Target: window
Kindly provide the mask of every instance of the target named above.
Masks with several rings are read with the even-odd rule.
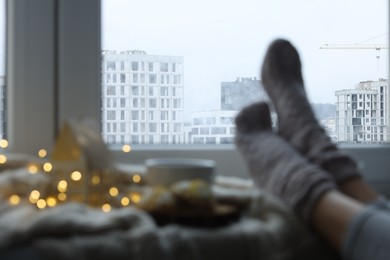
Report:
[[[160,71],[163,72],[168,72],[168,63],[160,63]]]
[[[134,96],[138,96],[139,94],[139,86],[131,86],[131,95]]]
[[[132,71],[138,71],[138,62],[131,62]]]
[[[156,84],[157,83],[157,79],[156,74],[149,74],[149,83],[152,84]]]
[[[153,64],[154,66],[153,62],[149,62],[148,65],[148,71],[151,72],[152,72],[154,68]]]
[[[139,118],[139,111],[132,111],[131,114],[131,119],[134,120],[138,120]]]
[[[120,75],[120,83],[126,83],[126,74],[122,73]]]
[[[153,133],[157,132],[157,123],[149,123],[149,130],[152,134]]]
[[[107,86],[107,95],[116,95],[116,90],[115,86]]]
[[[111,61],[109,61],[105,64],[108,64],[106,65],[107,67],[107,71],[114,71],[116,70],[116,66],[115,62]]]
[[[349,43],[348,42],[360,42],[372,36],[363,31],[364,28],[374,28],[378,30],[378,34],[389,30],[387,29],[388,8],[387,8],[387,2],[381,0],[376,5],[369,3],[365,7],[361,1],[354,2],[354,5],[347,7],[345,3],[339,1],[333,2],[332,1],[323,6],[320,10],[329,17],[329,13],[332,13],[332,22],[334,21],[336,24],[342,24],[342,21],[348,20],[352,24],[351,29],[355,29],[348,32],[348,34],[335,32],[338,29],[337,26],[330,26],[329,30],[322,26],[318,33],[311,29],[312,37],[319,40],[314,43],[301,37],[307,37],[308,33],[304,32],[304,26],[299,26],[300,21],[310,21],[311,24],[316,25],[318,21],[326,21],[325,25],[330,25],[329,19],[321,19],[315,12],[317,9],[311,9],[312,5],[309,4],[304,7],[295,3],[295,6],[299,6],[298,10],[293,8],[289,3],[282,11],[280,8],[275,8],[273,1],[261,2],[264,5],[261,10],[264,10],[264,15],[253,13],[253,16],[242,10],[260,10],[258,8],[253,8],[256,1],[241,2],[232,13],[234,16],[230,14],[231,3],[224,3],[224,17],[235,17],[242,12],[247,14],[242,20],[240,17],[234,19],[234,25],[241,30],[235,31],[235,27],[227,22],[229,28],[229,35],[237,36],[237,38],[247,37],[249,34],[246,34],[245,28],[253,32],[253,26],[250,25],[257,24],[255,30],[265,33],[251,34],[257,37],[256,35],[262,35],[262,38],[245,41],[244,48],[240,48],[240,51],[234,48],[235,52],[228,48],[228,45],[219,45],[214,43],[214,40],[218,40],[214,36],[218,35],[218,38],[224,39],[224,34],[215,32],[223,32],[223,28],[213,28],[212,21],[217,19],[215,16],[217,12],[211,12],[214,7],[213,4],[207,3],[208,7],[204,12],[204,17],[202,12],[202,19],[209,29],[212,29],[211,33],[206,35],[209,43],[206,49],[203,49],[198,53],[191,52],[183,49],[178,52],[177,44],[174,48],[170,47],[169,43],[163,42],[171,37],[160,37],[161,42],[153,39],[153,32],[164,31],[157,28],[160,25],[164,28],[168,28],[172,35],[175,34],[176,28],[164,26],[165,18],[170,16],[159,8],[152,8],[159,11],[159,13],[164,14],[163,18],[157,16],[149,19],[153,30],[146,30],[148,37],[144,37],[148,42],[159,42],[155,50],[149,44],[148,47],[144,47],[134,42],[134,47],[147,48],[147,53],[162,53],[174,56],[174,55],[183,55],[185,57],[185,63],[171,61],[169,63],[176,63],[176,72],[174,74],[179,74],[184,71],[181,84],[176,87],[190,99],[183,98],[183,109],[188,110],[183,113],[183,110],[177,111],[180,112],[179,118],[183,117],[184,122],[188,125],[183,124],[183,134],[187,129],[191,129],[191,112],[218,109],[218,98],[215,98],[219,93],[213,93],[218,89],[221,81],[235,82],[236,78],[231,75],[253,75],[254,76],[258,74],[257,68],[260,61],[258,59],[259,50],[265,50],[267,43],[274,37],[277,31],[278,35],[287,37],[299,45],[299,49],[304,58],[306,69],[310,68],[310,74],[304,72],[306,74],[308,88],[310,88],[310,97],[314,102],[333,103],[334,91],[342,88],[349,88],[358,82],[348,79],[348,72],[354,71],[354,75],[367,75],[365,79],[373,78],[369,76],[369,70],[372,67],[376,70],[376,59],[373,59],[375,64],[370,66],[372,63],[363,61],[364,59],[358,55],[361,53],[354,52],[353,56],[350,51],[319,50],[318,45],[323,42],[326,43],[333,39],[335,42],[338,39],[330,38],[331,35],[341,34],[346,37],[338,40]],[[88,37],[82,37],[82,39],[77,39],[77,48],[68,48],[67,43],[59,41],[61,47],[65,46],[65,52],[61,57],[66,56],[71,62],[74,68],[71,76],[65,75],[61,79],[69,80],[71,84],[60,84],[70,88],[65,91],[73,91],[75,89],[74,93],[79,93],[77,95],[64,95],[59,97],[63,104],[73,104],[65,107],[69,115],[77,115],[77,112],[82,113],[82,116],[90,116],[98,121],[101,118],[104,120],[105,109],[101,110],[100,103],[93,100],[99,100],[96,98],[106,91],[100,91],[98,87],[100,83],[99,71],[105,67],[98,63],[96,66],[89,62],[89,60],[95,62],[99,58],[100,50],[117,49],[115,43],[111,45],[108,39],[113,39],[117,37],[111,37],[114,31],[126,31],[119,27],[132,28],[131,40],[138,41],[134,35],[140,35],[142,30],[145,32],[145,28],[129,27],[125,20],[123,24],[114,23],[113,26],[116,26],[117,30],[111,30],[110,25],[106,26],[103,34],[106,40],[103,40],[102,49],[99,44],[94,44],[94,40],[97,43],[100,32],[91,28],[90,23],[79,23],[84,25],[79,28],[69,28],[72,35],[69,38],[73,38],[72,30],[82,30],[85,27],[86,32],[83,35],[88,35]],[[43,133],[49,137],[45,139],[52,139],[51,132],[53,127],[49,121],[45,124],[38,124],[36,122],[40,122],[33,114],[39,115],[47,120],[50,118],[42,115],[48,115],[44,113],[41,114],[38,106],[29,107],[28,110],[34,111],[31,118],[26,119],[26,122],[23,123],[31,127],[31,133]],[[90,16],[97,13],[101,9],[94,6],[95,1],[82,1],[82,6],[89,5],[82,11],[89,15],[84,15],[82,19],[88,20]],[[149,8],[142,8],[143,1],[139,1],[137,8],[123,8],[127,15],[125,16],[134,19],[135,21],[141,21],[135,14],[129,15],[132,10],[137,10],[138,13],[140,10],[145,10]],[[202,65],[207,65],[207,63],[212,63],[214,69],[210,70],[203,66],[199,66],[197,70],[187,64],[197,64],[196,60],[192,60],[195,56],[199,56],[199,60],[202,60]],[[357,71],[351,69],[351,65],[343,63],[355,59],[354,63],[357,63],[363,68],[360,69],[367,70],[368,74]],[[125,67],[128,78],[126,82],[120,85],[125,85],[126,89],[130,90],[129,79],[131,79],[131,64],[127,62]],[[226,63],[226,53],[229,53],[229,64],[232,65],[230,70],[226,70],[219,66],[219,61]],[[38,85],[42,86],[42,84],[37,84],[34,81],[29,84],[30,91],[27,89],[24,95],[30,94],[33,91],[39,90]],[[41,71],[47,71],[44,62],[45,59],[34,60],[30,63],[37,65],[38,63]],[[160,141],[158,133],[146,136],[146,142]],[[324,73],[321,76],[313,75],[313,71],[316,71],[316,64],[326,67],[320,69]],[[27,54],[23,60],[23,64],[28,69],[33,70],[34,68],[27,63],[30,58]],[[267,22],[256,23],[246,20],[246,18],[254,19],[259,16]],[[208,72],[215,77],[214,84],[208,84],[210,81],[206,80],[206,75]],[[145,66],[139,65],[141,72],[145,67],[145,73],[148,73],[149,60],[145,59]],[[381,60],[387,61],[388,54],[386,50],[381,50]],[[83,59],[84,53],[88,54],[99,53],[96,57],[92,55],[92,59]],[[288,17],[289,13],[285,13],[284,9],[290,11],[295,17],[301,17],[302,19],[291,19]],[[39,11],[24,18],[35,19],[34,17],[40,17]],[[44,101],[44,95],[40,95],[40,99],[33,99],[33,104],[41,103],[39,101]],[[183,41],[194,42],[192,38],[187,38],[186,35],[180,35]],[[190,4],[188,8],[196,15],[197,7]],[[286,17],[286,20],[291,22],[291,26],[284,28],[285,20],[279,17]],[[245,59],[245,64],[240,64],[237,57],[250,57]],[[325,64],[324,60],[319,60],[319,56],[326,57],[331,63]],[[123,46],[130,46],[124,37],[119,40],[123,43]],[[120,1],[103,1],[103,5],[113,4]],[[307,52],[308,49],[319,51],[314,56]],[[42,74],[39,78],[44,79],[53,73]],[[273,27],[275,24],[278,30],[271,27],[267,35],[266,31],[271,23]],[[61,20],[61,26],[70,22],[66,20],[67,16],[64,17],[64,21]],[[32,46],[32,41],[29,41],[27,37],[26,42],[28,42],[27,47]],[[216,101],[210,105],[207,100],[209,98]],[[64,1],[64,4],[71,5],[74,1]],[[104,74],[102,78],[103,84],[106,83],[106,76]],[[283,12],[276,17],[275,10]],[[154,18],[162,22],[157,24],[153,22]],[[178,8],[185,8],[187,5],[182,6],[179,1]],[[211,50],[210,46],[215,45],[219,48]],[[109,14],[103,14],[107,19],[105,21],[109,21]],[[214,55],[212,59],[207,58],[209,53]],[[380,68],[386,72],[387,68],[383,69],[382,63],[379,64]],[[375,26],[370,26],[368,23],[375,21]],[[300,28],[299,33],[290,28]],[[42,42],[44,39],[51,39],[51,37],[42,37]],[[103,12],[107,12],[107,8],[101,8]],[[89,79],[87,74],[95,74]],[[75,100],[72,101],[67,100],[68,96]],[[15,120],[20,120],[21,117],[15,116]],[[43,5],[43,1],[39,1],[38,5]],[[45,9],[41,9],[41,14],[44,14]],[[311,16],[306,18],[304,16],[309,13]],[[236,70],[234,66],[240,67],[240,70]],[[356,17],[351,17],[348,15],[355,14]],[[25,48],[26,46],[21,40],[20,42]],[[348,57],[340,58],[340,54]],[[347,70],[341,70],[340,67],[347,68]],[[71,16],[71,19],[81,19]],[[88,81],[78,79],[88,78]],[[194,83],[194,78],[200,80]],[[7,104],[12,106],[12,100]],[[4,16],[0,14],[0,21]],[[84,45],[84,41],[91,40]],[[207,53],[207,48],[210,48],[210,52]],[[158,73],[156,64],[155,73]],[[332,79],[332,82],[323,79]],[[206,30],[193,30],[207,32]],[[237,46],[242,46],[242,41]],[[85,68],[88,68],[88,73],[86,73]],[[184,138],[185,140],[191,140],[187,137]],[[373,17],[370,14],[373,13],[376,15]],[[366,19],[360,19],[364,15]],[[100,111],[103,111],[103,115],[100,115]],[[126,140],[132,140],[126,136]],[[184,26],[187,21],[183,20]],[[58,24],[58,23],[47,23],[47,24]],[[27,77],[25,81],[30,82]],[[81,102],[79,96],[84,100]],[[65,39],[61,36],[58,39]],[[16,130],[16,137],[19,132]],[[278,19],[282,23],[278,24]],[[148,22],[143,23],[148,26]],[[337,82],[342,84],[332,84]],[[23,93],[23,91],[18,91],[18,93]],[[31,138],[41,140],[41,138]],[[122,78],[119,76],[119,82]],[[45,3],[51,2],[46,0]],[[257,56],[255,59],[250,58]],[[386,75],[381,77],[387,78]],[[385,139],[388,137],[384,134]],[[140,24],[134,22],[132,24]],[[25,36],[29,36],[28,32]],[[0,49],[1,49],[1,41],[0,41]],[[337,74],[333,70],[337,70]],[[199,6],[203,7],[202,3]],[[189,47],[194,47],[188,44]],[[45,50],[48,53],[52,52]],[[148,103],[148,98],[145,103]],[[364,12],[360,10],[365,9]],[[116,64],[117,67],[121,65]],[[116,73],[120,74],[122,71]],[[27,111],[25,108],[24,113]],[[13,1],[9,1],[12,4]],[[158,2],[156,4],[159,7]],[[245,7],[245,9],[239,9]],[[54,17],[54,15],[48,15]],[[256,68],[252,70],[250,68]]]
[[[110,110],[108,111],[107,112],[107,120],[115,120],[116,118],[116,111],[114,110],[115,111]]]
[[[126,99],[124,98],[120,98],[120,107],[122,108],[126,107]]]
[[[149,108],[157,108],[157,99],[149,99]]]

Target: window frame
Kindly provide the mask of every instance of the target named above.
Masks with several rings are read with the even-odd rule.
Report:
[[[44,0],[40,1],[22,0],[7,0],[6,37],[6,70],[8,91],[7,96],[9,106],[7,111],[10,148],[13,152],[35,154],[38,149],[45,148],[49,150],[53,147],[57,133],[66,118],[90,118],[100,125],[101,115],[101,89],[95,86],[100,86],[101,70],[101,0]],[[131,153],[123,153],[118,145],[109,146],[116,162],[142,164],[148,157],[188,157],[212,159],[217,162],[216,174],[244,177],[248,177],[247,168],[234,145],[134,145]],[[390,145],[340,145],[342,149],[364,164],[363,172],[368,179],[376,183],[387,181],[386,188],[390,190],[390,175],[386,172],[390,167]],[[154,68],[149,72],[149,62],[144,69],[148,73],[156,73]]]

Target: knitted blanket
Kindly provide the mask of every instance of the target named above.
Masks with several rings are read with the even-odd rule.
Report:
[[[233,259],[336,259],[334,253],[307,228],[306,228],[284,204],[268,194],[255,189],[245,181],[224,177],[218,177],[213,188],[214,194],[218,200],[248,207],[239,220],[224,226],[213,228],[206,228],[183,226],[172,224],[159,227],[148,213],[134,207],[114,209],[107,213],[80,203],[68,203],[43,210],[39,210],[30,204],[12,206],[4,199],[0,200],[0,257],[5,251],[18,247],[28,247],[38,252],[46,259],[164,259],[186,259],[190,260]],[[23,176],[19,169],[0,174],[0,190],[9,188],[13,184],[18,183],[15,179],[18,175]]]

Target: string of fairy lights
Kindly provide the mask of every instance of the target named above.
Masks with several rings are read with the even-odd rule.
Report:
[[[25,166],[28,172],[33,175],[40,174],[48,175],[50,179],[49,185],[41,189],[33,188],[27,192],[10,194],[8,196],[8,203],[13,206],[17,206],[26,203],[34,205],[39,209],[51,208],[63,203],[75,201],[82,202],[95,207],[100,207],[103,212],[107,212],[111,211],[113,207],[124,207],[137,205],[140,201],[142,196],[139,187],[142,181],[141,174],[136,173],[129,176],[130,179],[123,184],[116,182],[112,175],[116,174],[115,170],[106,170],[103,172],[96,171],[88,172],[88,169],[75,169],[71,167],[67,169],[64,165],[59,166],[53,161],[48,158],[48,152],[44,149],[40,149],[38,152],[39,161],[29,163]],[[6,153],[0,153],[0,164],[6,164],[8,159]],[[4,152],[8,146],[8,141],[3,138],[0,142],[0,147]],[[122,146],[122,150],[125,154],[131,152],[131,146],[127,144]],[[103,175],[112,174],[108,177]],[[106,181],[113,179],[115,181]]]

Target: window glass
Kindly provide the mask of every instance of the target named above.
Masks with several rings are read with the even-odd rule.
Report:
[[[321,3],[303,0],[291,1],[278,0],[270,1],[247,0],[237,1],[191,1],[169,0],[165,1],[151,0],[138,1],[118,0],[102,0],[102,62],[107,66],[103,73],[102,93],[108,93],[108,89],[117,82],[129,89],[129,93],[120,91],[121,95],[131,104],[131,111],[146,113],[148,120],[145,129],[128,135],[125,140],[134,140],[138,143],[177,144],[184,142],[202,144],[224,144],[233,142],[234,132],[234,118],[238,111],[251,103],[262,100],[268,100],[259,77],[259,69],[266,50],[271,41],[277,38],[286,38],[296,46],[301,56],[306,90],[318,120],[335,143],[379,143],[388,142],[390,138],[390,117],[388,67],[388,44],[388,0],[379,0],[374,3],[364,0],[347,1],[331,0]],[[134,118],[126,117],[122,123],[130,124]],[[374,132],[372,125],[377,125],[381,131]],[[102,126],[109,123],[103,115]],[[138,105],[139,94],[143,97]],[[114,140],[121,141],[119,134]],[[107,106],[103,111],[108,108],[109,103],[101,102]],[[272,115],[273,120],[277,120],[276,115]],[[210,133],[206,136],[195,136],[204,134]],[[119,95],[119,88],[114,95]]]

